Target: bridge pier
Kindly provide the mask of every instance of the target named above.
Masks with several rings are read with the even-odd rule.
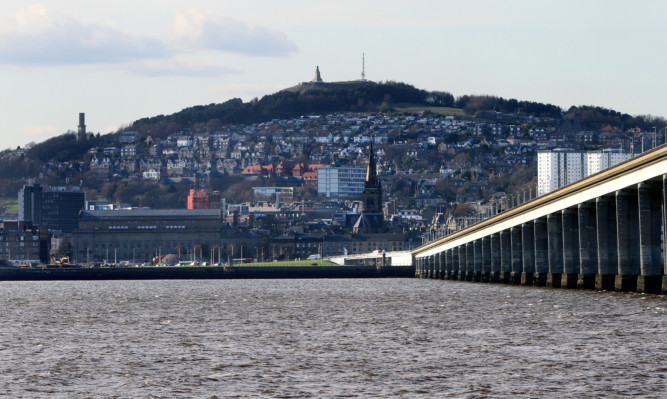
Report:
[[[443,278],[447,280],[451,280],[451,255],[450,250],[444,250],[443,253],[444,269]]]
[[[459,278],[459,269],[460,265],[458,248],[452,248],[454,249],[450,249],[451,253],[452,264],[452,268],[451,279],[454,280],[458,280]]]
[[[577,288],[584,289],[594,289],[598,265],[597,254],[597,237],[596,208],[594,202],[587,202],[578,205],[579,252],[580,268],[577,283]]]
[[[461,245],[457,247],[458,251],[459,263],[459,267],[458,280],[461,281],[466,281],[466,247],[465,245]]]
[[[535,255],[534,232],[534,222],[530,221],[522,224],[521,228],[522,232],[522,262],[521,285],[527,285],[531,286],[534,285],[535,275]]]
[[[548,264],[548,240],[547,221],[545,217],[534,220],[534,236],[535,258],[535,274],[534,285],[539,286],[547,286],[547,277],[549,269]]]
[[[469,242],[465,244],[466,259],[465,266],[466,273],[465,277],[465,281],[471,282],[474,281],[474,246],[473,242]]]
[[[617,235],[618,255],[618,272],[615,282],[615,289],[618,291],[637,291],[637,278],[640,272],[639,257],[639,230],[637,222],[638,218],[638,196],[636,188],[617,190],[616,196]]]
[[[517,285],[521,285],[521,276],[523,271],[522,246],[522,235],[521,226],[515,226],[510,229],[511,235],[511,261],[510,284]]]
[[[500,257],[501,269],[499,279],[500,283],[509,284],[511,283],[510,273],[511,275],[511,232],[507,230],[502,230],[500,233],[500,247],[501,251]]]
[[[596,204],[598,259],[598,272],[596,276],[595,288],[599,290],[604,290],[611,291],[615,290],[615,277],[618,271],[617,249],[616,216],[616,206],[615,197],[611,196],[604,196],[596,198]]]
[[[663,193],[662,191],[663,199],[663,255],[664,253],[663,266],[662,293],[667,295],[667,174],[662,176],[663,182]]]
[[[562,214],[558,212],[556,213],[552,213],[547,216],[548,242],[548,251],[549,271],[547,277],[547,286],[555,288],[560,288],[561,286],[563,269],[563,257],[562,253],[563,237]]]
[[[482,270],[483,259],[482,258],[482,240],[478,239],[473,242],[473,252],[474,256],[473,265],[473,282],[481,282]]]
[[[500,263],[500,233],[493,233],[490,238],[490,282],[495,283],[499,283],[501,274],[500,271],[501,270]]]
[[[638,292],[643,292],[657,294],[661,293],[663,276],[662,269],[661,239],[662,215],[662,186],[657,182],[649,181],[638,184],[638,191],[639,233],[640,243],[640,268],[641,274],[638,276],[637,287]]]
[[[579,245],[578,218],[578,213],[576,209],[570,208],[562,209],[562,222],[563,252],[563,274],[561,280],[561,287],[566,288],[577,288],[577,284],[579,272]]]
[[[482,251],[481,279],[482,282],[490,282],[491,258],[491,247],[490,249],[491,241],[491,236],[486,236],[481,239]]]

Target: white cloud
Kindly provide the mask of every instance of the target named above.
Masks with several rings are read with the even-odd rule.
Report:
[[[184,13],[177,13],[175,20],[175,34],[180,38],[183,45],[192,50],[213,50],[251,56],[260,56],[277,57],[289,55],[297,50],[297,46],[282,32],[261,26],[255,26],[229,16],[204,13],[194,10],[189,10]]]
[[[284,33],[261,26],[254,26],[236,18],[191,10],[187,12],[176,14],[173,35],[154,36],[143,32],[134,32],[115,25],[99,23],[48,9],[40,5],[34,5],[0,17],[0,65],[60,65],[129,63],[141,60],[167,59],[185,53],[212,51],[252,56],[281,57],[296,51],[297,47]],[[136,73],[150,73],[152,69],[159,74],[198,74],[216,71],[235,72],[223,66],[207,64],[197,66],[174,60],[160,66],[156,63],[135,68]]]
[[[138,59],[165,57],[169,55],[165,45],[160,41],[149,36],[132,33],[113,26],[87,22],[35,5],[17,12],[4,23],[0,35],[0,64],[57,65],[103,63],[115,63]]]

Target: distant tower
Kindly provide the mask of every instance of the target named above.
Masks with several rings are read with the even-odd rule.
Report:
[[[323,82],[323,81],[320,74],[319,67],[318,65],[316,68],[315,76],[312,81],[312,82],[319,83]]]
[[[361,79],[362,81],[366,81],[365,70],[365,53],[362,53],[362,66]]]
[[[85,117],[85,113],[79,113],[78,137],[78,141],[82,141],[86,139],[86,132]]]

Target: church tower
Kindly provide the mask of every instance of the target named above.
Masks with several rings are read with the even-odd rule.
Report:
[[[384,232],[384,218],[382,206],[382,193],[381,182],[377,175],[377,168],[373,148],[373,144],[371,140],[369,152],[369,156],[366,174],[366,178],[364,186],[362,212],[352,229],[354,233],[376,234]]]
[[[367,166],[366,177],[363,194],[363,213],[378,213],[382,214],[382,194],[381,183],[377,176],[377,168],[373,148],[373,144],[371,140],[369,152],[369,157]]]

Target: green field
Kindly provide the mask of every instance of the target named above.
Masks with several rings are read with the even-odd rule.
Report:
[[[456,116],[463,117],[468,116],[465,111],[459,108],[445,107],[432,107],[415,105],[407,104],[395,104],[391,106],[393,106],[396,111],[409,113],[430,112],[438,115],[445,116]]]
[[[16,198],[0,198],[0,209],[3,209],[4,214],[17,214],[18,212],[18,199]]]

